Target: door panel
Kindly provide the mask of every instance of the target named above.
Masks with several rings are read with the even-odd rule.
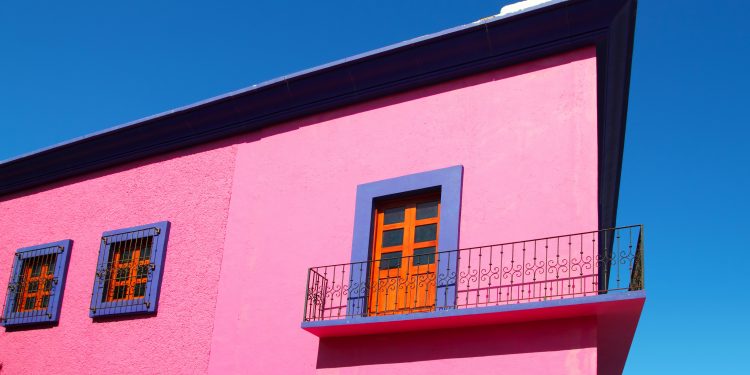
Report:
[[[436,249],[439,230],[439,193],[386,202],[377,206],[375,210],[375,226],[373,236],[372,263],[370,276],[369,315],[386,315],[434,310],[435,298]]]

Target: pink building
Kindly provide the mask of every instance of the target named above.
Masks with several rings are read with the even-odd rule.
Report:
[[[5,290],[0,337],[0,374],[170,373],[339,374],[621,374],[645,299],[643,279],[643,228],[615,223],[625,128],[636,0],[556,0],[511,12],[305,71],[0,163],[0,289]]]

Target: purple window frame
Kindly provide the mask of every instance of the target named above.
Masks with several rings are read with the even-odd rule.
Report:
[[[163,221],[155,223],[103,232],[99,252],[89,313],[89,317],[94,318],[122,315],[155,313],[157,311],[167,245],[169,236],[170,221]],[[123,304],[123,301],[101,302],[105,284],[106,272],[111,246],[117,241],[109,242],[104,240],[108,237],[133,233],[128,239],[133,239],[153,237],[151,245],[151,263],[155,267],[149,274],[142,303],[132,304]],[[130,302],[136,299],[126,300]]]
[[[439,221],[438,252],[458,249],[461,199],[463,180],[463,165],[449,167],[358,185],[357,189],[351,261],[353,263],[369,261],[372,237],[374,204],[377,199],[391,198],[431,189],[440,189],[441,212]],[[440,263],[438,273],[448,276],[438,281],[436,293],[436,305],[440,310],[455,305],[456,290],[455,272],[458,260],[449,257],[449,261]],[[366,292],[367,288],[356,284],[358,280],[368,280],[367,275],[362,275],[363,270],[359,267],[352,266],[350,270],[350,291],[347,303],[347,316],[367,316]]]
[[[5,308],[3,312],[2,326],[10,327],[34,324],[57,323],[59,319],[65,284],[72,245],[72,240],[68,239],[59,241],[17,249],[14,257],[11,279],[12,284],[18,283],[21,276],[24,260],[32,258],[57,253],[54,269],[54,276],[46,315],[29,315],[34,312],[13,312],[16,292],[11,290],[10,285],[6,293]]]

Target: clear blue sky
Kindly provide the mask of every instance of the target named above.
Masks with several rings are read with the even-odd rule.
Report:
[[[749,1],[673,1],[643,0],[639,6],[618,224],[646,223],[646,284],[649,296],[626,368],[626,374],[691,374],[750,373],[748,362],[750,265],[748,198],[750,191],[750,123],[746,114],[750,81]],[[505,1],[276,1],[191,2],[183,1],[75,2],[32,1],[6,2],[0,7],[0,161],[37,149],[323,63],[462,24],[496,13]]]

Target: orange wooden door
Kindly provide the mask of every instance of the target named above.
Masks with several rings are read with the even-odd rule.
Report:
[[[370,278],[369,315],[384,315],[426,311],[431,311],[435,308],[436,262],[438,242],[440,205],[438,193],[387,202],[377,206],[375,212],[371,271]]]

